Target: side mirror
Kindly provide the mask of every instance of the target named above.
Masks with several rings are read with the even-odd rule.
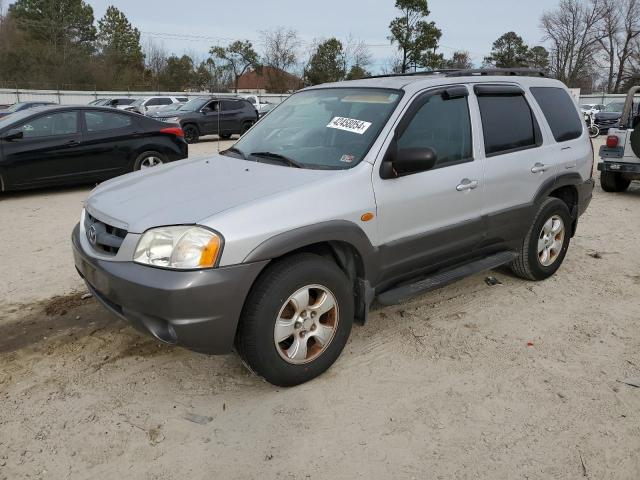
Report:
[[[381,176],[386,179],[395,178],[426,171],[430,170],[436,165],[437,157],[435,150],[429,147],[419,148],[399,149],[393,157],[395,158],[386,159],[383,163],[381,171]]]
[[[16,129],[12,129],[7,132],[7,133],[3,135],[2,139],[6,141],[10,141],[22,139],[24,137],[24,133],[22,130]]]

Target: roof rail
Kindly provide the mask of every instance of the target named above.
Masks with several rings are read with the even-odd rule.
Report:
[[[442,75],[447,75],[456,73],[462,70],[459,69],[436,69],[436,70],[401,73],[387,74],[377,75],[365,77],[368,79],[371,78],[375,79],[378,78],[417,76]]]
[[[446,75],[450,77],[473,76],[523,76],[546,77],[546,73],[541,70],[526,68],[489,68],[487,69],[479,69],[459,70]]]
[[[366,77],[375,79],[380,78],[418,76],[443,75],[449,77],[478,76],[523,76],[546,77],[546,74],[540,70],[525,68],[489,68],[487,69],[439,69],[428,71],[388,74],[378,75]]]

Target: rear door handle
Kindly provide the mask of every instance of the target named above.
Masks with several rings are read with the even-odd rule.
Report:
[[[467,178],[466,178],[461,181],[461,182],[456,188],[457,191],[461,192],[473,190],[477,188],[479,184],[480,183],[476,180],[471,180]]]
[[[76,140],[68,140],[70,141],[66,142],[65,146],[72,147],[72,146],[76,146],[80,145],[80,142]]]
[[[532,167],[531,172],[535,174],[538,173],[546,172],[547,171],[549,167],[548,166],[541,163],[537,163]]]

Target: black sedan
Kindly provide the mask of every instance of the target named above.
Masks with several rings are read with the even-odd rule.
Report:
[[[151,117],[170,123],[179,124],[185,132],[185,138],[188,143],[196,143],[200,136],[206,135],[217,134],[223,139],[228,139],[234,134],[244,134],[258,119],[258,114],[252,104],[243,98],[235,97],[219,97],[208,96],[206,97],[198,97],[172,110],[162,110],[155,113]]]
[[[43,186],[98,182],[132,171],[186,158],[189,152],[182,129],[147,117],[102,107],[56,106],[52,107],[38,107],[15,113],[0,120],[0,190],[24,189]]]
[[[56,105],[52,102],[38,101],[33,101],[31,102],[22,102],[16,103],[0,111],[0,118],[4,117],[17,112],[36,107],[40,106],[49,105]]]

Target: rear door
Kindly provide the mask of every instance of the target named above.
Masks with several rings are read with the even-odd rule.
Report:
[[[3,166],[6,171],[10,183],[17,185],[57,183],[64,183],[78,178],[81,173],[81,165],[85,154],[81,145],[82,139],[79,121],[79,113],[75,111],[63,111],[43,114],[27,120],[15,127],[23,133],[23,138],[10,141],[3,141]]]
[[[557,146],[542,130],[534,112],[531,107],[533,100],[529,93],[518,85],[508,84],[481,84],[474,87],[475,96],[478,103],[481,119],[484,144],[482,154],[485,159],[483,213],[487,230],[486,245],[498,244],[503,248],[515,248],[531,225],[533,212],[533,200],[542,185],[554,179],[557,169],[555,153]]]
[[[86,172],[101,178],[107,178],[132,170],[133,155],[141,133],[141,129],[135,117],[115,110],[111,111],[93,110],[83,110],[84,142],[84,148],[87,154],[83,167]]]
[[[222,107],[221,114],[221,132],[224,134],[233,134],[241,132],[241,126],[244,115],[244,109],[243,111],[244,102],[239,100],[221,100]]]
[[[558,87],[531,87],[530,90],[542,113],[552,137],[556,143],[555,147],[549,147],[553,156],[548,159],[557,164],[557,174],[562,175],[574,172],[579,172],[585,180],[590,177],[593,160],[590,140],[580,116],[577,106],[565,89]]]

